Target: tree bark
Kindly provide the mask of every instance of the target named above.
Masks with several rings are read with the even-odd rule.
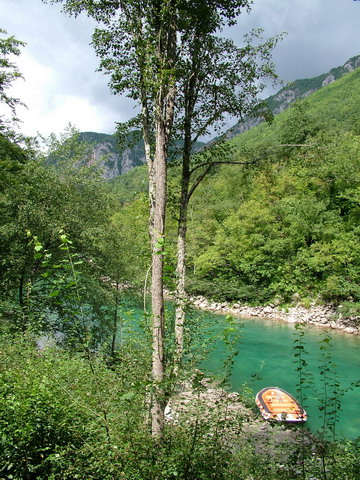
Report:
[[[150,229],[152,249],[152,279],[151,288],[152,310],[152,336],[153,340],[152,359],[152,373],[155,389],[152,410],[152,432],[154,436],[161,436],[164,425],[164,420],[165,396],[163,386],[165,368],[164,347],[164,335],[165,331],[164,320],[163,272],[163,249],[165,221],[166,197],[167,174],[166,169],[166,136],[160,120],[157,125],[155,154],[151,176],[151,184],[154,188],[153,194],[151,198],[152,225],[150,225]]]
[[[151,287],[152,309],[152,336],[153,340],[152,363],[152,374],[155,389],[152,410],[152,434],[156,437],[162,437],[164,425],[165,393],[163,383],[165,371],[164,339],[165,333],[164,302],[164,286],[163,281],[165,226],[165,219],[167,195],[167,156],[174,116],[174,110],[176,90],[175,79],[170,76],[166,81],[162,79],[163,84],[160,88],[156,99],[155,110],[155,153],[153,162],[149,169],[150,217],[150,232],[152,252],[152,282]],[[165,65],[171,68],[175,57],[176,41],[176,30],[170,25],[166,45]],[[160,59],[165,52],[160,51]]]
[[[176,346],[174,363],[175,371],[177,371],[181,363],[184,349],[184,338],[185,312],[187,299],[186,296],[186,261],[187,221],[188,207],[190,196],[189,192],[191,175],[190,168],[190,160],[193,141],[191,137],[192,117],[196,101],[197,67],[197,56],[194,55],[191,74],[187,87],[184,92],[185,100],[184,141],[181,177],[181,188],[178,225],[177,248],[176,284],[175,299],[176,306],[175,313],[175,338]]]
[[[176,347],[174,363],[176,371],[181,363],[184,346],[184,335],[185,313],[187,299],[186,294],[186,259],[187,225],[187,218],[189,197],[188,195],[190,178],[189,167],[189,158],[184,158],[183,162],[180,205],[179,210],[177,245],[176,289],[175,292],[175,301],[176,305],[175,314],[175,337]]]
[[[119,318],[118,314],[119,302],[119,290],[120,288],[119,281],[116,282],[115,305],[113,321],[113,329],[111,347],[111,354],[112,358],[115,354],[116,344],[118,325],[118,322]]]

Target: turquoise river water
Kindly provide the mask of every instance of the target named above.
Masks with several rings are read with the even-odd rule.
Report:
[[[299,376],[296,370],[294,344],[296,330],[294,325],[267,319],[236,319],[232,326],[235,330],[233,338],[237,338],[235,347],[240,353],[236,356],[230,380],[230,391],[243,392],[245,383],[253,390],[253,394],[265,387],[276,386],[284,389],[299,399],[298,391]],[[304,405],[308,415],[307,425],[314,433],[320,429],[323,421],[323,413],[318,409],[324,394],[323,377],[320,373],[320,367],[323,361],[321,347],[325,332],[323,328],[305,327],[304,340],[306,353],[305,358],[307,364],[306,371],[312,375],[317,393],[313,390],[305,389],[304,393],[307,398]],[[331,343],[331,362],[336,365],[336,375],[340,384],[340,389],[347,389],[352,383],[360,381],[360,336],[347,334],[330,329]],[[338,414],[339,418],[336,427],[337,437],[355,438],[360,436],[360,388],[346,391],[341,398],[341,409]],[[208,359],[201,367],[213,373],[219,372],[227,355],[224,341],[218,340]],[[212,334],[220,334],[228,324],[224,316],[195,311],[196,320],[205,324]],[[124,315],[125,329],[130,333],[126,326],[133,328],[134,313],[137,318],[142,317],[142,311],[136,307],[127,321]],[[331,396],[331,389],[328,385],[327,394]]]
[[[256,392],[267,386],[279,386],[298,398],[297,392],[299,377],[296,368],[294,353],[294,341],[296,337],[296,330],[294,325],[265,319],[239,319],[233,326],[239,329],[240,338],[236,345],[239,353],[235,360],[230,381],[230,390],[242,392],[245,381]],[[320,373],[320,367],[323,361],[321,346],[326,345],[323,341],[325,332],[323,328],[306,327],[303,339],[307,353],[304,357],[307,363],[306,371],[310,373],[314,380],[317,394],[311,389],[305,389],[304,394],[308,397],[305,405],[308,416],[307,426],[315,433],[321,427],[323,420],[323,414],[319,409],[320,402],[324,397],[323,377]],[[330,330],[331,342],[332,346],[329,350],[340,385],[339,389],[345,389],[360,379],[360,337]],[[346,392],[341,398],[341,409],[336,427],[337,436],[352,438],[360,436],[360,387]],[[215,371],[219,369],[226,354],[223,342],[219,341],[209,359],[204,366],[211,371]],[[225,317],[218,315],[211,315],[214,330],[220,331],[226,324]],[[326,393],[330,396],[333,389],[328,385]]]

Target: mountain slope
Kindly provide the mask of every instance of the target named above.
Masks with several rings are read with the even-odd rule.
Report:
[[[342,66],[333,68],[328,72],[313,78],[296,80],[287,86],[283,88],[277,93],[269,97],[265,100],[269,106],[270,110],[276,115],[282,112],[297,100],[307,97],[317,91],[341,78],[345,75],[360,67],[360,55],[351,58]],[[247,118],[233,126],[227,133],[227,137],[230,139],[238,135],[247,131],[263,122],[263,118]]]
[[[343,315],[359,315],[360,307],[360,67],[350,73],[320,89],[279,114],[271,125],[263,124],[233,138],[231,142],[236,148],[238,158],[260,160],[248,166],[224,166],[203,181],[193,196],[188,228],[188,289],[190,293],[221,301],[256,304],[290,302],[302,299],[306,305],[316,301],[336,304]]]
[[[188,220],[187,277],[187,289],[189,293],[220,301],[256,304],[279,304],[302,300],[306,306],[314,300],[337,305],[343,315],[359,315],[360,309],[360,67],[339,79],[328,83],[277,115],[271,125],[265,123],[233,138],[231,142],[237,151],[234,156],[239,159],[262,160],[248,165],[222,165],[205,177],[192,196]],[[146,169],[139,167],[110,183],[126,214],[137,218],[146,193]],[[175,202],[169,203],[168,228],[168,251],[175,252],[176,230],[173,207]],[[176,200],[178,181],[175,171],[170,188],[171,198]],[[311,82],[305,82],[298,86],[299,91],[306,92]],[[142,244],[134,235],[133,242],[141,252]],[[316,80],[322,84],[328,76]],[[301,145],[284,147],[283,143]],[[169,262],[176,262],[169,253]]]
[[[141,141],[135,142],[133,146],[120,149],[115,135],[111,135],[93,132],[82,132],[80,135],[80,140],[85,141],[93,145],[93,159],[100,167],[103,171],[103,177],[110,179],[128,172],[135,167],[145,163],[145,154],[143,144]]]
[[[103,171],[103,177],[110,179],[125,174],[135,167],[145,164],[145,155],[142,141],[135,141],[132,146],[121,149],[119,147],[115,135],[111,135],[92,132],[83,132],[80,136],[81,141],[86,141],[94,145],[93,150],[93,161],[98,164]],[[287,109],[293,103],[297,100],[308,96],[340,79],[345,75],[360,67],[360,56],[351,57],[343,66],[333,68],[328,72],[314,78],[297,80],[270,97],[266,100],[272,112],[276,115]],[[263,122],[263,118],[248,118],[239,122],[227,132],[227,137],[231,139],[257,126]],[[339,112],[343,109],[341,102],[337,107]],[[197,149],[204,145],[200,142],[198,142]]]
[[[341,130],[357,132],[360,131],[360,68],[357,69],[339,79],[323,88],[317,90],[306,98],[306,105],[303,109],[306,113],[306,119],[316,125],[316,127],[325,130],[335,125]],[[277,115],[271,125],[264,123],[254,128],[232,138],[231,142],[239,148],[248,147],[258,142],[265,146],[273,146],[280,143],[284,140],[284,134],[287,130],[293,114],[292,109],[285,109],[281,114]]]
[[[90,132],[82,132],[80,135],[80,140],[89,143],[93,147],[92,156],[92,162],[98,165],[102,170],[104,178],[111,179],[127,173],[135,167],[143,165],[146,161],[143,140],[138,140],[137,135],[133,141],[130,137],[129,146],[120,149],[116,136],[102,133]],[[176,142],[174,146],[170,148],[170,155],[173,155],[181,145],[181,142]],[[195,152],[205,145],[203,142],[197,141],[194,147]]]

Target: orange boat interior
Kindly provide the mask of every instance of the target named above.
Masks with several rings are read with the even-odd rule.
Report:
[[[262,398],[266,406],[270,412],[275,414],[282,413],[294,413],[299,414],[303,413],[301,408],[293,398],[284,392],[277,390],[270,389],[262,393]]]

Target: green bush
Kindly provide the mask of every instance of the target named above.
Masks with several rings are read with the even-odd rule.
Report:
[[[107,468],[111,471],[110,460],[138,429],[145,416],[141,414],[142,394],[138,389],[144,362],[132,362],[123,355],[119,360],[119,371],[107,368],[105,363],[99,358],[87,359],[58,350],[41,352],[24,340],[3,342],[0,353],[0,478],[24,479],[73,478],[114,478],[103,474]],[[100,463],[104,471],[97,477],[88,476],[87,471],[99,468]],[[85,472],[83,476],[79,476],[81,471]]]
[[[241,282],[238,278],[234,277],[226,278],[222,276],[211,278],[197,278],[192,276],[188,278],[188,285],[187,289],[190,294],[197,295],[203,295],[208,298],[219,302],[226,301],[241,301],[249,304],[254,303],[263,302],[268,300],[268,296],[266,291],[253,285],[243,284]]]
[[[198,407],[196,415],[185,416],[177,425],[167,424],[162,440],[152,438],[148,425],[149,401],[147,354],[139,344],[123,344],[117,355],[117,361],[108,365],[100,355],[85,357],[58,349],[39,351],[31,338],[13,338],[3,335],[1,339],[0,358],[0,478],[6,480],[137,480],[260,480],[264,479],[283,480],[303,480],[301,465],[302,454],[308,478],[314,477],[323,480],[320,457],[311,448],[301,449],[300,437],[290,437],[282,427],[255,430],[254,435],[242,429],[244,422],[242,415],[228,414],[225,420],[218,412],[226,412],[226,402],[210,408]],[[346,479],[355,480],[359,479],[359,441],[348,441],[330,445],[327,449],[328,480]]]

